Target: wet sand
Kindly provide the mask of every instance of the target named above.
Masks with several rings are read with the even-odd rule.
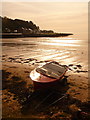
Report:
[[[88,105],[89,105],[88,98],[88,71],[83,69],[83,66],[79,64],[70,64],[68,65],[70,69],[68,71],[66,74],[67,78],[67,84],[65,85],[58,84],[56,87],[58,92],[61,94],[69,94],[65,98],[53,105],[49,107],[48,107],[47,103],[51,102],[50,101],[44,102],[43,105],[39,106],[36,110],[35,108],[45,96],[43,96],[43,92],[37,94],[39,94],[39,97],[34,99],[31,99],[29,98],[32,93],[34,93],[34,88],[33,83],[29,76],[30,72],[36,67],[41,64],[44,63],[49,62],[47,61],[39,61],[35,59],[30,59],[30,58],[23,60],[19,58],[18,60],[12,57],[11,59],[10,56],[6,62],[5,60],[6,56],[3,56],[4,62],[3,61],[2,80],[2,94],[3,92],[2,99],[2,114],[3,118],[18,118],[41,119],[54,119],[71,120],[74,118],[81,119],[82,118],[89,119],[86,117],[90,115]],[[86,114],[77,115],[77,114],[80,108]],[[58,96],[57,92],[55,97],[54,95],[54,98]],[[42,98],[40,97],[41,95],[42,97]],[[23,63],[21,62],[24,61]],[[44,107],[45,109],[42,108]]]
[[[90,107],[88,95],[88,89],[89,91],[88,84],[88,57],[87,46],[86,41],[81,43],[81,41],[75,40],[72,38],[36,38],[25,38],[21,39],[4,39],[3,41],[2,68],[2,117],[7,119],[8,118],[24,118],[28,118],[32,120],[33,119],[43,119],[47,120],[52,119],[71,120],[75,119],[80,120],[86,120],[90,119]],[[67,77],[63,78],[67,81],[67,84],[63,84],[59,82],[52,87],[54,89],[48,89],[45,91],[39,90],[41,91],[36,91],[35,92],[33,83],[29,76],[31,71],[36,67],[42,64],[52,60],[56,61],[63,65],[67,65],[69,68],[65,76]],[[54,104],[51,104],[58,98],[62,98],[62,99],[58,101]],[[63,97],[63,95],[67,95],[65,96]],[[51,95],[49,96],[46,95]],[[41,102],[44,101],[43,103]]]

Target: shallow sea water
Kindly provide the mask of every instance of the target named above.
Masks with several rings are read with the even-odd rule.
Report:
[[[57,37],[48,38],[50,37],[33,38],[27,37],[29,38],[23,38],[3,39],[2,42],[2,56],[3,64],[6,70],[13,71],[11,75],[12,76],[10,86],[11,84],[10,88],[11,92],[13,90],[11,86],[13,86],[15,79],[14,79],[16,75],[17,78],[22,78],[22,80],[25,80],[21,82],[29,81],[31,79],[28,77],[30,73],[29,74],[31,67],[31,63],[29,67],[29,61],[38,64],[35,62],[42,63],[48,60],[53,60],[58,62],[62,64],[68,65],[72,64],[74,66],[70,66],[74,69],[73,72],[68,73],[68,78],[69,84],[71,80],[71,86],[69,90],[73,92],[70,92],[71,95],[76,94],[76,95],[80,92],[79,96],[78,99],[83,99],[82,95],[83,96],[84,94],[84,98],[86,98],[85,95],[87,96],[86,92],[87,88],[88,81],[87,77],[88,71],[88,42],[84,40],[78,39],[72,36],[68,36],[68,37]],[[28,113],[29,114],[24,116],[19,109],[18,104],[17,105],[18,101],[17,99],[16,102],[11,100],[10,103],[14,104],[12,105],[8,104],[8,102],[5,102],[2,106],[6,105],[4,108],[3,116],[7,116],[11,117],[12,116],[16,117],[16,115],[25,118],[29,118],[34,116],[30,115],[30,111],[33,109],[28,108],[23,108],[22,111],[27,111]],[[21,94],[24,101],[25,96],[17,87],[19,83],[19,79],[15,82],[14,90],[18,91],[15,96],[20,95],[19,97],[21,98]],[[26,90],[26,86],[25,88],[22,84],[20,87],[22,91]],[[8,89],[5,94],[8,100]],[[81,65],[81,68],[76,69],[77,65]],[[25,61],[24,64],[24,66],[20,63],[23,61]],[[38,98],[35,102],[35,105],[37,105]],[[11,109],[15,108],[14,107],[15,105],[16,111]],[[20,64],[13,64],[15,62],[19,63]],[[80,73],[74,71],[78,71],[77,70],[81,71]],[[66,87],[63,91],[67,91]],[[10,112],[7,112],[7,109],[10,110]],[[7,64],[7,62],[11,63],[11,64]],[[80,91],[78,89],[81,87]],[[37,117],[35,114],[34,117]],[[21,67],[17,66],[20,65]],[[75,85],[75,86],[72,85],[76,84]],[[3,63],[6,62],[5,64]],[[87,72],[82,72],[85,71]],[[72,99],[71,102],[73,99],[72,97]],[[30,70],[29,68],[30,66]],[[84,89],[83,87],[84,85]]]
[[[53,60],[57,61],[64,64],[75,64],[80,63],[85,65],[86,67],[88,63],[88,41],[86,40],[82,40],[72,37],[74,36],[69,36],[67,37],[46,37],[30,38],[31,37],[23,38],[18,38],[2,39],[2,52],[3,56],[10,57],[16,57],[24,59],[31,58],[37,59],[38,61]]]

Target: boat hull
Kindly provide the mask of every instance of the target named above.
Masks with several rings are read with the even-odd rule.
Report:
[[[59,65],[60,64],[55,63],[51,63],[53,62],[49,63],[38,69],[39,68],[37,68],[32,71],[31,70],[30,77],[32,79],[34,86],[34,88],[35,90],[40,89],[44,89],[53,88],[54,85],[55,87],[57,83],[58,85],[59,81],[62,81],[62,79],[64,76],[67,70],[67,68]],[[48,70],[45,72],[46,71],[43,72],[42,70]],[[59,74],[56,74],[57,73]]]
[[[59,80],[58,80],[51,82],[49,82],[45,83],[47,82],[43,83],[34,81],[33,80],[34,90],[43,90],[52,89],[59,84],[60,84]]]

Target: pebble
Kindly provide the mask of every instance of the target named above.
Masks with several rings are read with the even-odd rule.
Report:
[[[69,66],[73,66],[73,64],[69,64]]]
[[[83,67],[80,65],[79,65],[75,65],[79,68]]]

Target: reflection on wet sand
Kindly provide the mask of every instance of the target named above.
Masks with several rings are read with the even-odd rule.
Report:
[[[3,49],[2,62],[3,66],[2,71],[3,75],[2,82],[3,83],[2,90],[3,96],[2,94],[3,110],[3,118],[17,118],[25,118],[48,119],[63,119],[61,120],[67,119],[71,120],[75,118],[76,119],[84,119],[82,118],[89,119],[86,117],[90,117],[90,111],[87,106],[89,106],[88,97],[88,63],[87,58],[88,54],[87,49],[87,45],[80,41],[76,40],[72,38],[22,38],[18,38],[16,39],[3,39]],[[67,84],[64,86],[59,83],[52,88],[54,89],[51,89],[44,91],[35,92],[34,89],[33,83],[29,76],[30,72],[35,68],[38,66],[46,63],[53,60],[59,62],[60,64],[67,65],[69,69],[67,73],[66,72],[67,80]],[[62,99],[54,104],[50,106],[49,107],[49,103],[53,103],[56,99],[61,97],[65,94],[67,94],[67,96]],[[49,44],[54,44],[52,45]],[[70,44],[69,46],[67,45]]]

